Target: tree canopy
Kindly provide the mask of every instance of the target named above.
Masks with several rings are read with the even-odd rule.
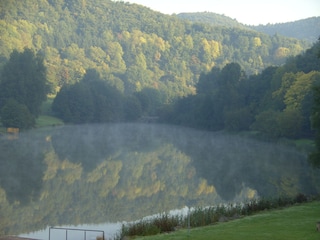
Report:
[[[72,85],[62,87],[54,100],[52,107],[57,116],[66,122],[77,123],[100,122],[111,122],[120,121],[123,119],[122,114],[123,95],[117,89],[111,86],[105,81],[101,80],[98,72],[93,69],[89,69],[81,81]]]
[[[43,58],[39,53],[35,54],[33,50],[25,48],[23,52],[13,51],[8,62],[2,68],[0,80],[0,109],[2,109],[2,121],[4,125],[10,127],[10,124],[14,124],[16,127],[29,128],[34,124],[34,120],[27,120],[27,119],[36,117],[39,115],[42,102],[47,99],[47,94],[49,91],[49,85],[47,84],[46,73],[46,69],[43,63]],[[23,117],[25,117],[27,123],[23,123]],[[15,118],[15,117],[19,119],[11,121],[10,118]]]

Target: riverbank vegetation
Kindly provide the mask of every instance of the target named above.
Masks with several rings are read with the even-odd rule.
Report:
[[[192,209],[186,216],[170,216],[167,214],[163,214],[148,220],[143,220],[122,226],[121,233],[115,239],[123,239],[125,236],[134,239],[181,239],[192,236],[192,239],[223,239],[239,239],[240,235],[248,239],[271,239],[283,239],[288,237],[291,239],[300,239],[299,236],[311,236],[311,239],[316,239],[320,233],[316,232],[316,224],[320,217],[316,213],[319,206],[319,199],[308,199],[304,194],[300,194],[293,198],[282,197],[278,198],[253,200],[246,203],[241,204],[219,205],[221,206]],[[229,226],[223,222],[232,222]],[[151,238],[138,236],[148,236],[153,235]],[[229,229],[227,232],[222,229]],[[231,225],[237,229],[232,229]],[[255,219],[254,222],[249,219]],[[201,228],[205,226],[211,226],[209,227]],[[208,232],[212,232],[210,236]]]

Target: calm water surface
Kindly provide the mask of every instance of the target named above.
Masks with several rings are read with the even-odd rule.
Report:
[[[294,196],[299,193],[312,194],[319,193],[319,171],[311,168],[307,162],[307,153],[301,153],[291,147],[249,139],[222,133],[203,132],[190,129],[163,125],[143,124],[105,124],[55,127],[35,130],[20,134],[17,139],[11,139],[5,136],[0,136],[0,235],[29,233],[44,229],[37,238],[45,239],[48,234],[47,226],[71,226],[79,228],[101,228],[111,234],[119,229],[121,222],[134,221],[143,217],[189,206],[193,207],[213,205],[228,202],[239,202],[261,196]]]

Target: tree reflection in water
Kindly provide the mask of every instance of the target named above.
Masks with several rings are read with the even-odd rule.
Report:
[[[103,125],[90,125],[68,126],[35,130],[21,134],[17,140],[9,140],[4,137],[0,139],[1,154],[0,197],[0,234],[15,234],[42,229],[51,226],[72,225],[135,220],[151,214],[182,208],[192,202],[194,206],[212,205],[226,201],[241,201],[258,196],[294,195],[300,192],[307,194],[318,193],[319,172],[309,167],[306,158],[307,154],[301,153],[292,148],[272,143],[259,142],[254,140],[220,133],[204,132],[164,125],[140,124],[107,124]]]

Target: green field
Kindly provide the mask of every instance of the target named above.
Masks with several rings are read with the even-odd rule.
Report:
[[[57,118],[51,116],[45,115],[40,115],[36,120],[36,127],[40,127],[53,126],[62,125],[64,124],[63,121]]]
[[[206,227],[196,228],[188,230],[186,229],[181,230],[171,233],[154,236],[133,238],[137,240],[143,239],[146,240],[166,240],[170,239],[175,240],[190,239],[195,240],[206,239],[219,240],[223,239],[232,240],[237,240],[241,239],[250,240],[269,240],[300,239],[311,240],[320,239],[320,232],[316,232],[316,224],[320,219],[320,201],[308,203],[279,210],[266,211],[261,213],[235,220]]]

